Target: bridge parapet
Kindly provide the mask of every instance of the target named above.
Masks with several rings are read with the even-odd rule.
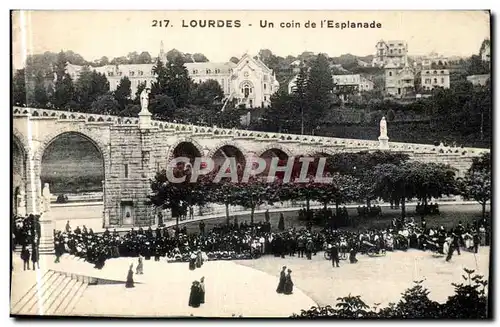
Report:
[[[212,127],[178,123],[156,120],[152,120],[152,127],[162,130],[169,130],[174,133],[221,138],[245,139],[266,142],[287,143],[301,145],[315,146],[339,148],[349,149],[350,151],[375,150],[379,148],[379,141],[375,140],[369,140],[338,138],[321,136],[266,132],[246,130],[222,128],[214,126]],[[126,117],[75,112],[46,109],[23,107],[13,107],[13,116],[22,116],[29,115],[33,118],[37,117],[50,119],[51,118],[59,120],[84,122],[89,125],[99,125],[104,124],[138,126],[139,122],[139,118],[135,117]],[[424,153],[440,155],[450,155],[464,157],[474,157],[491,151],[488,149],[481,148],[437,146],[430,144],[404,143],[402,142],[389,142],[390,150],[416,154],[419,153]]]

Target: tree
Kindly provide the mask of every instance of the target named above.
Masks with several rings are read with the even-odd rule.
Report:
[[[124,76],[126,77],[121,78],[116,90],[114,92],[114,96],[116,100],[122,109],[125,108],[125,107],[130,99],[131,95],[131,83],[128,77]]]
[[[239,60],[239,58],[232,56],[234,57],[231,57],[229,61],[235,64],[238,64]]]
[[[92,71],[86,66],[81,72],[79,77],[75,84],[75,101],[79,104],[81,108],[85,109],[90,107],[94,101],[96,101],[100,96],[104,95],[109,92],[109,82],[104,74],[99,73],[92,70]]]
[[[137,64],[150,64],[152,62],[152,58],[149,52],[145,52],[141,52],[137,59]]]
[[[235,205],[240,205],[251,210],[250,217],[252,225],[254,222],[254,212],[257,206],[259,206],[265,203],[271,204],[278,199],[279,187],[279,183],[268,183],[257,178],[250,178],[248,182],[235,184],[234,191],[234,196],[233,200]]]
[[[108,65],[109,65],[109,61],[108,57],[104,56],[99,60],[99,65],[103,66]]]
[[[123,56],[119,57],[117,57],[112,59],[110,63],[112,65],[120,65],[129,64],[129,59],[127,57]]]
[[[192,55],[192,59],[193,58],[195,62],[207,62],[209,61],[207,57],[203,54],[199,53],[196,53]]]
[[[15,73],[13,77],[12,86],[12,96],[14,105],[18,106],[22,106],[26,105],[26,84],[25,69],[20,69],[15,71]]]
[[[174,101],[177,107],[184,107],[188,103],[191,85],[191,80],[189,76],[188,72],[184,64],[184,59],[178,55],[174,60],[167,65],[166,70],[165,76],[166,80],[165,89],[165,94],[171,97]]]
[[[58,79],[55,83],[55,89],[53,97],[52,102],[56,108],[63,109],[67,109],[69,105],[72,101],[75,92],[72,79],[68,74],[64,74],[60,79],[58,75]]]
[[[98,97],[91,105],[91,111],[94,113],[105,115],[111,114],[112,115],[117,115],[120,110],[120,106],[119,104],[112,94],[106,94]]]
[[[461,194],[467,199],[473,199],[482,205],[482,218],[485,219],[486,213],[486,204],[491,201],[491,167],[492,169],[491,160],[491,153],[487,153],[479,157],[474,159],[464,178],[460,182],[460,186]]]
[[[34,85],[34,93],[33,104],[35,107],[42,108],[46,108],[49,101],[49,99],[45,85],[45,81],[43,76],[39,74],[39,75],[35,76]]]
[[[320,54],[312,61],[306,88],[308,106],[304,112],[304,119],[307,130],[311,132],[318,126],[319,126],[324,118],[326,113],[330,106],[331,98],[331,94],[334,85],[327,58],[324,55]]]
[[[304,134],[304,110],[307,106],[306,102],[307,96],[307,84],[308,76],[306,68],[302,67],[297,77],[295,84],[295,88],[293,91],[294,99],[294,103],[296,103],[296,107],[298,108],[298,112],[300,112],[301,122],[301,134]]]
[[[168,62],[170,63],[175,61],[176,59],[180,58],[184,60],[184,57],[183,53],[176,49],[171,49],[171,50],[167,52],[166,57]]]
[[[159,94],[154,96],[150,103],[150,110],[154,117],[158,117],[160,118],[167,119],[172,118],[175,112],[176,108],[174,101],[170,97],[166,95]]]
[[[218,81],[211,79],[209,79],[197,85],[192,89],[190,97],[190,103],[208,108],[216,103],[220,103],[224,97],[224,93]]]
[[[125,117],[138,117],[138,115],[141,110],[140,106],[136,104],[128,104],[124,110],[120,111],[119,115]]]
[[[139,104],[140,104],[140,95],[142,92],[146,87],[146,82],[139,82],[137,88],[134,98],[134,103]]]
[[[486,214],[486,207],[487,203],[491,201],[491,172],[483,171],[472,171],[467,173],[465,177],[461,182],[461,187],[462,195],[467,199],[473,199],[479,203],[482,207],[482,218],[485,219]]]
[[[139,55],[136,51],[132,51],[134,52],[130,52],[127,54],[128,64],[136,64],[138,63]]]

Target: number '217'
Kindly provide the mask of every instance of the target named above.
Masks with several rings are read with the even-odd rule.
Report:
[[[152,20],[152,27],[167,27],[169,26],[169,22],[171,22],[168,20]]]

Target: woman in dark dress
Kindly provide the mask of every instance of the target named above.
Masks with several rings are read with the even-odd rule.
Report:
[[[280,278],[278,286],[276,290],[276,292],[280,294],[283,293],[284,293],[285,283],[286,279],[286,275],[285,270],[286,272],[286,266],[283,266],[282,270],[280,273]]]
[[[293,272],[289,269],[288,268],[288,273],[286,276],[284,287],[284,294],[289,295],[293,293],[293,282],[291,278],[291,272]]]
[[[196,308],[200,306],[201,298],[199,282],[198,281],[194,281],[191,287],[191,289],[189,299],[189,306]]]
[[[133,265],[131,264],[129,268],[129,269],[126,282],[126,288],[132,288],[134,287],[133,272]]]
[[[204,278],[203,276],[200,280],[200,285],[199,283],[200,291],[200,302],[201,304],[205,303],[205,289]]]
[[[196,261],[197,257],[195,253],[194,252],[190,254],[189,269],[191,270],[195,270],[196,268]]]

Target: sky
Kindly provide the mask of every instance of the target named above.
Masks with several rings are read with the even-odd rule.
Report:
[[[21,68],[27,54],[36,54],[48,51],[72,50],[90,61],[106,56],[110,58],[124,56],[133,51],[147,51],[154,57],[158,56],[161,40],[166,51],[174,48],[183,52],[202,53],[212,62],[226,62],[233,56],[240,57],[245,53],[257,54],[260,49],[270,49],[274,54],[282,56],[297,55],[305,51],[320,52],[333,56],[349,53],[360,56],[375,54],[375,44],[380,40],[407,40],[410,55],[423,55],[434,52],[447,56],[468,56],[478,53],[483,40],[490,37],[490,14],[482,11],[199,11],[24,11],[13,13],[12,25],[13,63],[14,68]],[[373,29],[353,29],[319,28],[321,20],[332,20],[336,22],[371,22],[380,23],[382,27]],[[182,27],[182,23],[189,25],[192,20],[215,20],[232,21],[233,26],[238,19],[242,27],[222,27],[218,28]],[[169,27],[153,27],[153,20],[169,20]],[[281,28],[280,23],[293,22],[302,24],[295,28]],[[260,28],[260,21],[274,22],[274,28]],[[306,21],[316,22],[317,28],[305,27]]]

